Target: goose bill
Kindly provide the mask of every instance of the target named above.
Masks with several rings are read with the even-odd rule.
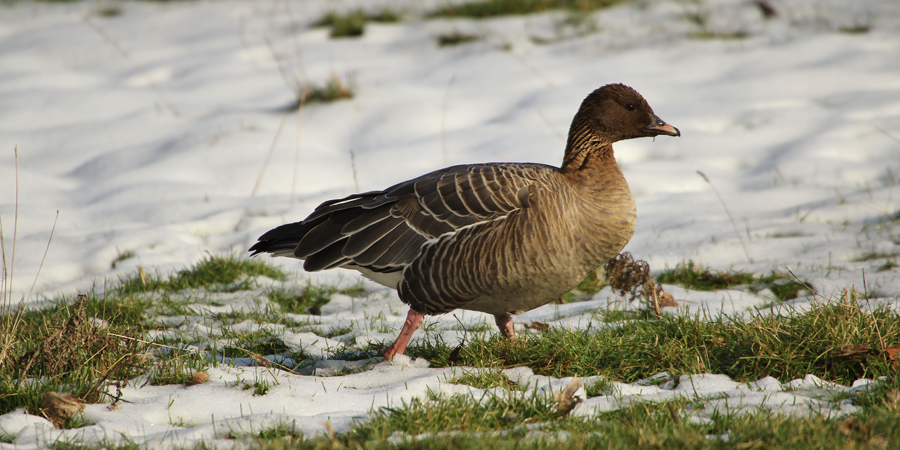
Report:
[[[654,135],[659,135],[680,136],[680,131],[676,128],[666,123],[661,119],[653,114],[653,119],[650,125],[646,126],[645,129],[650,132]]]

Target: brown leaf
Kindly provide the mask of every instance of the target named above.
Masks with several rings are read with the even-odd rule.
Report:
[[[550,327],[548,324],[541,322],[531,322],[530,324],[526,324],[525,327],[528,329],[532,329],[540,331],[546,331],[550,329]]]
[[[900,389],[894,389],[892,390],[887,392],[886,395],[886,400],[893,405],[900,405]]]
[[[658,305],[660,308],[667,307],[677,307],[678,305],[674,298],[672,294],[663,290],[661,286],[657,286]]]
[[[839,430],[843,435],[848,436],[852,434],[856,426],[858,421],[855,417],[851,417],[839,425]]]
[[[259,354],[253,353],[251,353],[251,356],[259,366],[267,367],[271,367],[273,366],[272,361],[265,357]]]
[[[191,386],[208,382],[210,380],[210,376],[206,372],[202,371],[198,371],[193,374],[190,379],[186,382],[186,386]]]
[[[870,418],[865,424],[861,423],[857,418],[851,417],[839,425],[839,429],[841,433],[847,436],[857,433],[860,433],[868,436],[874,424],[874,418]]]
[[[885,354],[887,354],[889,358],[892,362],[891,367],[895,370],[900,370],[900,346],[896,346],[894,347],[889,347],[884,349]]]
[[[879,448],[883,449],[887,448],[888,441],[886,437],[879,435],[877,435],[870,438],[867,443],[871,447]]]
[[[567,415],[579,404],[583,401],[580,397],[575,397],[575,393],[582,387],[582,383],[577,374],[562,392],[554,393],[553,400],[558,403],[557,408],[557,417],[562,417]]]
[[[836,346],[832,346],[833,349],[837,350],[839,356],[849,359],[854,360],[862,359],[871,354],[873,350],[870,346],[863,344],[844,344]]]
[[[45,394],[40,405],[40,409],[49,420],[58,428],[59,428],[71,417],[80,412],[84,409],[84,404],[77,398],[70,395],[61,395],[56,392],[52,391]]]

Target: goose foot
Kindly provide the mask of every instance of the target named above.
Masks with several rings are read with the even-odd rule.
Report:
[[[413,334],[421,325],[424,319],[425,315],[410,308],[408,315],[397,339],[391,346],[380,351],[384,357],[386,361],[390,361],[396,354],[403,354]]]
[[[513,323],[513,318],[509,315],[495,315],[496,323],[500,331],[503,336],[510,339],[514,339],[515,335]]]

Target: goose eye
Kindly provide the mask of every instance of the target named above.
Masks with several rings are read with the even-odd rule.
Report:
[[[630,111],[634,111],[636,108],[634,104],[629,103],[629,104],[626,105],[626,109]]]

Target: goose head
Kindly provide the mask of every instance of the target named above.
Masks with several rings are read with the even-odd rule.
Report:
[[[622,84],[609,84],[594,91],[586,97],[574,119],[570,133],[570,142],[574,136],[578,140],[585,138],[598,143],[607,144],[622,140],[644,137],[653,137],[661,135],[680,136],[680,131],[659,118],[644,98],[634,89]]]

